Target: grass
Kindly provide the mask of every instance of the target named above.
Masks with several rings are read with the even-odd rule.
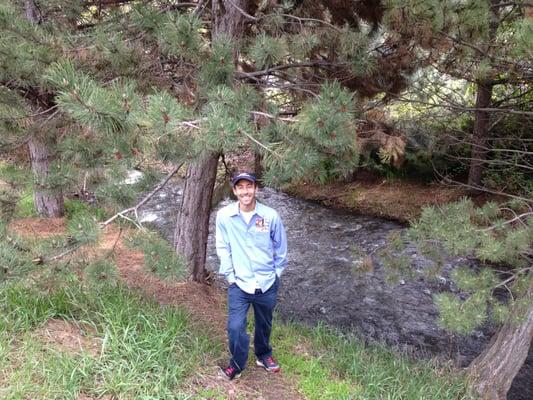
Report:
[[[189,326],[187,313],[173,307],[163,307],[145,300],[120,286],[93,287],[89,292],[78,281],[57,289],[43,292],[20,284],[5,284],[0,287],[0,302],[2,310],[0,321],[0,339],[16,338],[16,346],[13,340],[3,340],[0,349],[0,361],[9,367],[0,374],[0,394],[3,399],[35,398],[48,399],[75,399],[82,393],[93,396],[111,395],[119,399],[141,398],[146,399],[164,399],[187,398],[186,392],[180,389],[191,371],[208,355],[214,356],[220,349],[200,333],[195,331]],[[81,323],[94,329],[96,339],[100,344],[100,352],[96,357],[86,353],[72,354],[42,342],[32,332],[51,318]]]
[[[274,331],[274,341],[277,359],[284,367],[284,371],[293,377],[302,393],[309,399],[387,399],[392,400],[409,399],[451,399],[471,399],[465,388],[465,383],[459,373],[437,367],[432,361],[417,361],[401,356],[382,346],[365,344],[354,336],[342,334],[330,328],[319,326],[313,329],[294,324],[276,324]]]

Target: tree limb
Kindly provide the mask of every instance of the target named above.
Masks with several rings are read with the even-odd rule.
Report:
[[[103,229],[114,220],[119,217],[121,217],[130,220],[132,220],[128,218],[124,215],[132,212],[132,211],[136,213],[139,208],[149,200],[160,190],[167,184],[171,177],[175,175],[183,165],[183,163],[181,163],[172,170],[159,184],[138,203],[134,206],[121,211],[99,225]]]

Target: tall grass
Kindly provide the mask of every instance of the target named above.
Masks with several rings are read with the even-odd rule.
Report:
[[[0,359],[3,365],[11,365],[0,379],[0,397],[7,399],[30,398],[53,399],[75,399],[82,393],[93,396],[111,395],[119,399],[143,398],[162,399],[186,398],[185,394],[180,388],[188,375],[194,372],[206,355],[212,355],[220,349],[188,325],[186,312],[172,307],[161,307],[155,303],[147,301],[119,286],[93,287],[89,293],[79,284],[69,285],[50,292],[42,292],[16,284],[0,286],[0,338],[17,337],[17,346],[6,344],[0,345]],[[72,354],[42,342],[32,332],[51,318],[59,318],[92,327],[100,349],[99,354],[95,356],[85,352]]]
[[[352,335],[346,335],[325,326],[319,326],[313,329],[293,324],[278,324],[274,330],[276,353],[280,362],[285,366],[285,371],[295,378],[301,391],[310,399],[356,399],[421,400],[470,399],[463,377],[456,372],[437,365],[430,361],[416,361],[397,354],[383,346],[375,345],[367,345]]]

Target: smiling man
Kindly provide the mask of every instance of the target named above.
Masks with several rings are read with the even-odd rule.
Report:
[[[287,264],[287,238],[280,216],[275,210],[256,201],[257,181],[255,175],[244,172],[233,177],[232,185],[237,201],[218,211],[216,221],[216,247],[220,262],[219,273],[224,276],[228,283],[228,316],[227,327],[230,352],[232,356],[228,366],[221,370],[221,375],[228,380],[238,377],[245,367],[248,356],[249,336],[246,331],[247,315],[250,306],[253,307],[255,320],[254,341],[254,349],[257,365],[269,372],[277,372],[281,369],[272,356],[272,348],[270,344],[273,310],[276,303],[281,274]]]

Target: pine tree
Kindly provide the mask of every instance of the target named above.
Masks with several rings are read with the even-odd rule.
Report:
[[[208,214],[218,155],[245,146],[253,148],[264,160],[266,183],[278,183],[310,176],[322,180],[350,175],[357,165],[357,118],[365,104],[364,96],[373,96],[392,87],[399,90],[406,85],[406,76],[414,67],[398,61],[391,69],[390,60],[371,47],[380,48],[381,39],[376,39],[377,16],[354,13],[347,4],[311,3],[295,4],[271,2],[213,2],[209,8],[204,3],[154,2],[63,2],[43,1],[37,2],[2,2],[2,89],[28,109],[24,116],[31,115],[28,93],[44,93],[49,104],[50,139],[48,143],[56,159],[51,173],[64,188],[104,164],[108,177],[118,180],[128,168],[150,157],[174,163],[188,162],[190,179],[186,184],[185,202],[176,231],[177,247],[186,254],[195,279],[203,277]],[[129,197],[115,187],[96,191],[123,203]],[[16,104],[4,102],[3,112],[11,127],[2,132],[12,136],[15,120],[7,114]],[[31,3],[40,23],[31,25],[26,20],[25,6]],[[384,58],[387,71],[377,84],[368,84],[369,78],[378,76]],[[202,160],[198,172],[194,172],[195,160]],[[29,131],[21,124],[19,131],[25,135]],[[11,46],[15,39],[24,45]],[[191,242],[199,244],[186,250]],[[353,15],[347,21],[346,11]],[[196,240],[190,235],[200,233]]]
[[[469,82],[475,91],[473,105],[462,99],[454,99],[448,102],[440,93],[439,104],[463,113],[468,112],[473,113],[473,125],[471,130],[468,184],[473,193],[483,190],[483,172],[490,163],[491,142],[487,138],[497,122],[520,114],[525,123],[531,120],[529,88],[531,83],[531,49],[525,43],[533,40],[531,20],[532,6],[526,2],[502,2],[498,0],[473,0],[464,2],[444,1],[404,1],[388,0],[384,18],[385,24],[400,37],[402,42],[407,42],[418,49],[419,56],[424,58],[424,63],[433,66],[442,75]],[[494,98],[499,91],[499,99]]]
[[[531,109],[529,92],[531,83],[531,50],[524,46],[524,40],[532,40],[530,5],[520,2],[510,3],[491,0],[475,0],[463,2],[443,1],[400,1],[392,0],[387,2],[384,18],[385,24],[406,42],[418,48],[418,54],[441,73],[471,83],[475,91],[475,103],[463,105],[461,100],[443,105],[444,95],[439,98],[439,105],[474,114],[473,119],[468,186],[476,191],[483,190],[483,172],[488,164],[491,150],[488,138],[491,127],[514,116],[520,116],[527,127]],[[464,334],[486,321],[490,313],[503,325],[493,342],[469,367],[469,373],[474,387],[483,398],[505,398],[513,379],[527,356],[533,335],[533,314],[531,262],[531,202],[526,194],[525,203],[499,207],[491,203],[476,211],[471,202],[466,201],[441,209],[427,209],[413,231],[423,248],[434,242],[457,254],[474,256],[487,263],[511,266],[501,280],[488,269],[474,275],[464,269],[457,271],[453,277],[459,287],[470,294],[466,302],[447,294],[436,298],[444,327]],[[516,157],[512,165],[530,173],[527,142],[519,141],[520,148],[510,150]],[[511,300],[506,306],[496,301],[492,295],[498,287],[509,288]],[[497,90],[502,94],[498,103],[493,98]],[[515,134],[512,128],[502,134],[510,137]]]

